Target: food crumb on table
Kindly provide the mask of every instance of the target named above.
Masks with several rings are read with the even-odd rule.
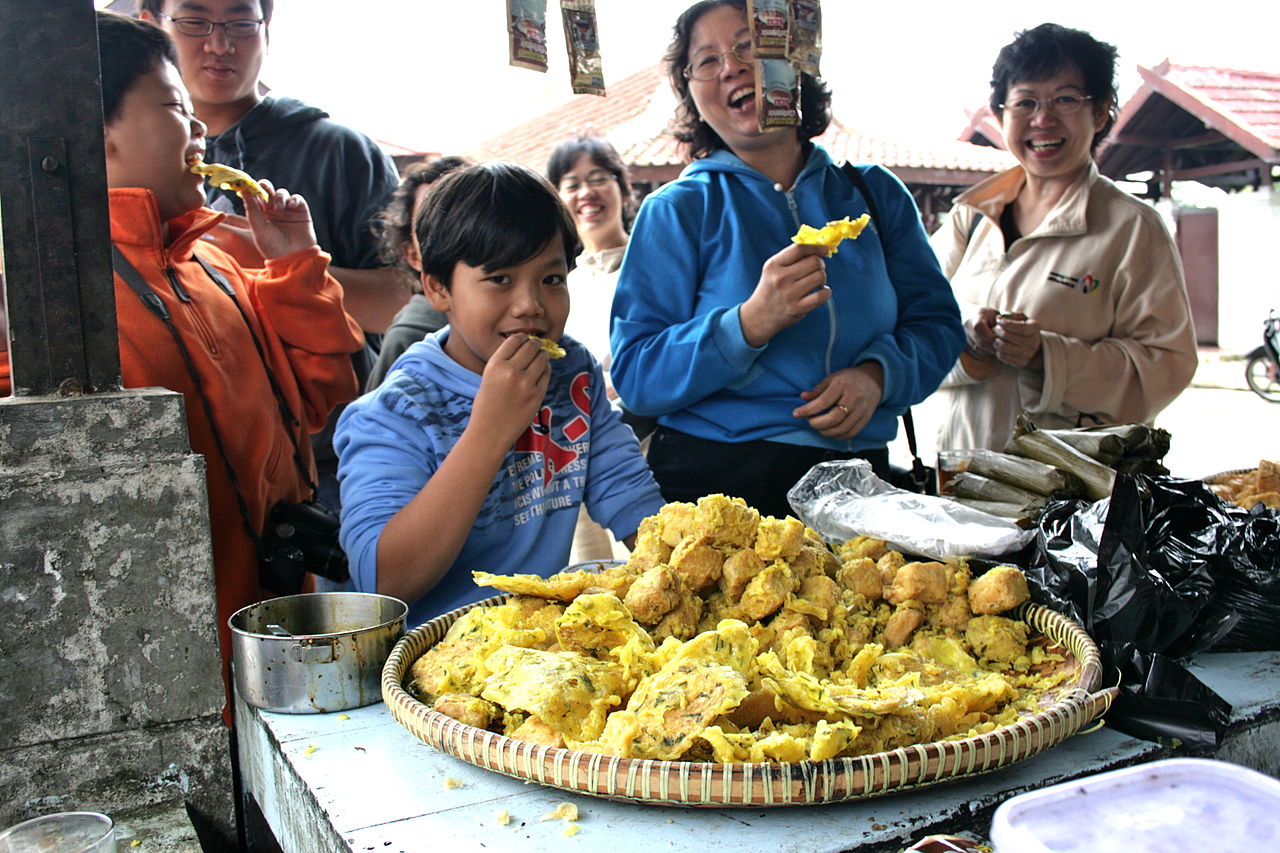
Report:
[[[464,783],[460,780],[450,777],[446,777],[443,783],[445,790],[452,790],[460,788],[464,786]]]
[[[571,837],[576,835],[581,831],[581,827],[576,824],[569,824],[564,830],[562,834],[567,837]]]
[[[304,755],[309,756],[316,752],[318,748],[316,745],[312,744],[307,746],[304,751]]]
[[[571,822],[579,820],[579,815],[577,805],[571,802],[562,802],[552,811],[545,814],[538,819],[544,821],[559,819]]]
[[[504,809],[499,809],[495,814],[495,819],[498,824],[504,826],[510,824],[511,820],[511,817],[508,810]]]

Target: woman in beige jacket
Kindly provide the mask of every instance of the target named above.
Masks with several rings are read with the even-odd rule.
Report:
[[[1150,421],[1187,386],[1197,366],[1196,344],[1178,251],[1158,213],[1099,174],[1091,155],[1115,119],[1115,48],[1081,31],[1046,24],[1021,33],[1000,52],[993,70],[991,107],[1001,120],[1004,142],[1020,165],[982,182],[959,196],[951,215],[932,241],[965,316],[966,349],[936,395],[945,403],[938,448],[1004,447],[1018,414],[1025,411],[1042,427]]]

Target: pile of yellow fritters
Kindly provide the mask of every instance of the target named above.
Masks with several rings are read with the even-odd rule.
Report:
[[[1257,468],[1243,471],[1239,473],[1219,476],[1210,484],[1210,489],[1221,498],[1232,502],[1249,510],[1259,502],[1272,509],[1280,509],[1280,463],[1263,459]]]
[[[1027,581],[1016,567],[998,566],[973,580],[966,560],[911,563],[880,540],[858,537],[833,551],[797,519],[764,517],[740,500],[714,494],[693,503],[671,503],[642,523],[630,561],[601,571],[569,571],[552,576],[475,574],[476,582],[516,594],[503,604],[470,608],[453,624],[445,638],[414,662],[407,686],[424,703],[467,724],[531,742],[631,758],[726,762],[780,762],[850,756],[985,732],[1034,712],[1075,675],[1060,649],[1051,649],[1022,622],[1001,615],[1028,599]]]

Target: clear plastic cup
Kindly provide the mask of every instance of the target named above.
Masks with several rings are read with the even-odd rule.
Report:
[[[943,494],[945,486],[955,474],[965,471],[975,452],[975,449],[945,449],[939,451],[937,469],[939,494]]]
[[[94,812],[65,812],[30,819],[0,832],[0,853],[115,853],[115,830],[113,822],[108,816]]]

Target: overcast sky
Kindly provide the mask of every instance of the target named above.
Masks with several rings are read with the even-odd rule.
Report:
[[[824,73],[835,94],[835,114],[847,126],[879,136],[953,139],[965,125],[964,109],[985,103],[992,60],[1014,32],[1049,20],[1085,29],[1119,47],[1121,101],[1138,86],[1137,65],[1153,66],[1166,58],[1183,65],[1214,65],[1280,72],[1280,52],[1275,44],[1280,5],[1272,0],[1223,0],[1193,4],[1139,3],[1132,0],[1083,0],[1050,6],[1004,0],[970,2],[826,0],[824,9]],[[504,0],[277,0],[265,80],[278,91],[302,98],[376,138],[419,150],[460,151],[571,98],[557,1],[548,0],[548,35],[551,69],[545,74],[508,66]],[[690,0],[596,0],[606,83],[660,60],[674,21]]]

